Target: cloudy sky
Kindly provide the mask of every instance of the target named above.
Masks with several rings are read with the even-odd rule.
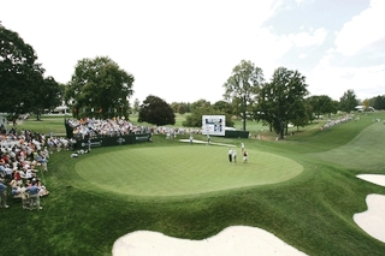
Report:
[[[108,56],[122,68],[135,77],[133,99],[137,98],[141,101],[150,94],[158,96],[169,102],[193,102],[203,98],[212,102],[222,100],[223,86],[233,69],[242,59],[251,61],[263,70],[265,79],[269,82],[275,69],[281,66],[298,71],[305,76],[311,96],[325,94],[337,100],[349,89],[354,90],[358,98],[363,99],[385,94],[385,30],[381,24],[385,24],[385,0],[379,0],[220,0],[145,0],[141,1],[127,0],[81,0],[33,0],[0,0],[0,19],[6,28],[18,32],[23,39],[34,48],[48,75],[53,76],[59,83],[67,83],[71,78],[78,60],[100,56]]]

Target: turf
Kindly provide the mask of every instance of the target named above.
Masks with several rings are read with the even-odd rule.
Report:
[[[337,164],[343,167],[354,169],[364,169],[373,172],[385,171],[384,159],[385,153],[385,148],[383,144],[385,140],[385,125],[379,122],[375,122],[361,132],[350,142],[345,145],[320,153],[314,154],[314,156],[325,161]]]
[[[375,113],[371,115],[362,115],[359,121],[347,122],[320,132],[318,123],[304,128],[282,141],[249,139],[243,141],[251,153],[250,162],[261,153],[292,160],[303,167],[302,173],[290,179],[276,183],[233,188],[191,195],[187,193],[174,196],[145,196],[131,195],[103,188],[100,184],[108,183],[110,179],[115,179],[114,184],[119,185],[120,180],[111,176],[122,168],[114,168],[120,163],[107,157],[124,153],[123,161],[128,161],[128,170],[134,151],[143,152],[155,150],[164,152],[188,148],[177,140],[166,140],[164,135],[155,136],[152,143],[94,149],[90,154],[71,160],[69,151],[54,152],[49,161],[49,172],[44,174],[44,181],[51,193],[48,197],[42,199],[43,211],[22,211],[20,201],[9,199],[10,209],[0,209],[1,228],[3,235],[0,241],[1,255],[111,255],[113,243],[121,236],[137,230],[153,230],[175,237],[198,240],[212,236],[233,225],[243,225],[262,228],[309,255],[384,255],[385,244],[366,234],[353,220],[353,215],[368,209],[365,200],[368,194],[385,194],[385,188],[356,178],[357,174],[374,173],[385,174],[379,155],[383,155],[383,139],[385,127],[382,123],[373,123],[374,118],[385,119],[385,113]],[[49,131],[51,125],[57,126],[62,125],[62,120],[44,120],[40,122],[33,122],[35,131],[39,130],[38,124],[44,126],[42,130]],[[84,176],[77,164],[89,161],[94,166],[89,174]],[[240,145],[241,139],[213,138],[213,142]],[[221,164],[227,164],[227,147],[218,147]],[[176,161],[175,153],[164,155],[164,162]],[[158,169],[159,163],[152,163],[145,171],[153,172]],[[152,190],[147,185],[141,185],[143,194]],[[202,160],[187,158],[198,165]],[[28,127],[30,121],[25,121],[22,127]],[[225,171],[240,173],[238,165],[236,170]],[[197,134],[194,139],[206,139]],[[221,171],[219,179],[226,179]],[[135,180],[145,184],[145,180]],[[198,149],[204,150],[203,144]]]
[[[227,156],[228,147],[210,146],[196,144],[194,145],[169,147],[162,150],[156,148],[126,149],[115,152],[88,157],[78,162],[75,168],[80,177],[89,182],[89,186],[96,186],[95,190],[101,189],[127,195],[144,196],[171,196],[200,194],[210,192],[283,182],[300,174],[303,169],[301,165],[290,159],[272,154],[255,150],[249,150],[249,163],[243,163],[240,155],[237,163],[229,163]],[[98,159],[108,159],[108,161],[102,161]],[[242,153],[238,148],[238,154]]]

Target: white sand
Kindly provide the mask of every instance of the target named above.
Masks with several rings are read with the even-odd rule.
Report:
[[[126,235],[120,238],[114,243],[112,252],[114,256],[151,256],[160,255],[175,256],[184,255],[193,256],[240,255],[244,256],[251,255],[284,255],[289,256],[302,255],[306,254],[287,244],[272,234],[262,229],[243,226],[233,226],[225,229],[217,235],[203,240],[193,240],[173,238],[157,232],[145,231],[137,231]],[[367,233],[380,241],[385,242],[385,195],[370,194],[366,199],[368,207],[367,211],[353,215],[354,221]],[[381,186],[385,186],[385,175],[358,175],[357,177]]]
[[[195,240],[181,239],[169,237],[157,232],[143,231],[137,231],[126,235],[118,239],[115,243],[112,251],[114,256],[124,256],[128,255],[139,256],[152,256],[157,255],[178,256],[182,255],[195,256],[240,255],[244,256],[253,255],[285,255],[289,256],[302,255],[307,255],[287,244],[272,234],[262,229],[243,226],[233,226],[225,229],[217,235],[203,240]]]
[[[370,182],[381,186],[385,186],[385,175],[375,174],[360,174],[362,175],[357,175],[358,178],[365,180]]]
[[[385,195],[371,194],[367,196],[366,201],[368,206],[368,210],[361,213],[358,213],[353,216],[354,221],[367,233],[371,236],[385,243]],[[358,175],[357,177],[381,186],[385,186],[385,175],[373,175],[365,174],[363,175]]]

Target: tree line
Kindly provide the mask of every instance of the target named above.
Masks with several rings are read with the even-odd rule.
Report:
[[[159,97],[151,94],[142,102],[137,99],[130,105],[130,100],[133,94],[134,75],[120,68],[118,64],[106,56],[97,57],[93,59],[85,58],[78,61],[70,81],[66,84],[58,84],[53,77],[44,77],[45,71],[41,64],[37,62],[38,57],[33,48],[29,45],[15,32],[7,29],[0,22],[0,112],[7,112],[12,119],[23,113],[35,113],[38,119],[45,110],[52,110],[64,102],[70,109],[74,117],[79,118],[87,117],[110,118],[117,116],[123,116],[128,119],[131,113],[138,114],[138,121],[159,125],[175,124],[175,113],[183,114],[188,113],[184,126],[195,127],[201,127],[202,123],[201,116],[207,114],[217,114],[226,115],[226,126],[233,126],[232,117],[243,119],[243,130],[247,130],[247,120],[255,120],[263,122],[283,138],[290,123],[298,127],[303,126],[322,115],[334,113],[340,110],[350,113],[360,103],[353,90],[347,90],[338,102],[325,95],[316,95],[310,96],[307,88],[306,77],[296,70],[290,70],[284,67],[277,68],[269,81],[265,80],[262,69],[256,66],[250,61],[243,60],[234,67],[228,78],[223,85],[223,99],[212,104],[204,99],[192,103],[184,102],[173,102],[169,104]],[[362,105],[368,109],[370,105],[376,109],[385,109],[385,95],[363,100]]]

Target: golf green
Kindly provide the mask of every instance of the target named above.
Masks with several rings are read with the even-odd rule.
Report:
[[[105,190],[125,195],[142,196],[181,196],[201,194],[216,191],[220,191],[245,187],[279,183],[294,178],[303,171],[303,167],[298,163],[290,159],[276,155],[255,150],[248,150],[249,156],[248,163],[243,163],[241,153],[238,148],[238,163],[232,163],[228,161],[227,147],[196,145],[185,145],[175,147],[127,149],[91,156],[79,161],[75,167],[77,173],[93,188],[99,190]]]

